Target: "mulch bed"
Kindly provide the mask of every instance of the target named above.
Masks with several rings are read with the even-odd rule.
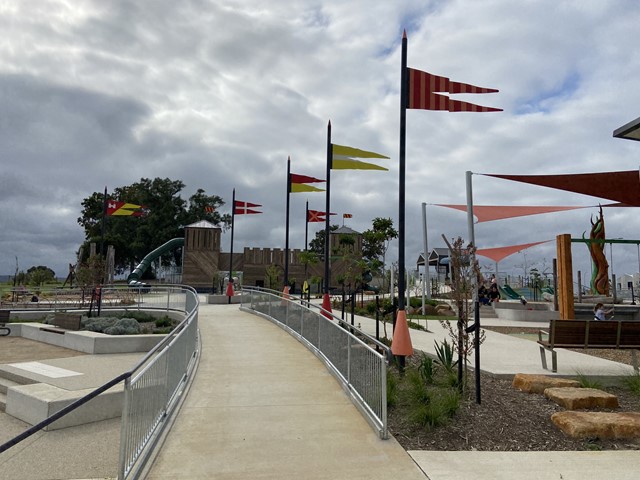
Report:
[[[399,409],[393,407],[388,410],[389,431],[406,450],[427,450],[450,451],[472,450],[483,451],[561,451],[584,450],[640,450],[640,439],[626,440],[574,439],[567,436],[551,422],[551,415],[564,409],[540,394],[528,394],[513,388],[510,379],[501,379],[485,373],[481,373],[481,404],[476,404],[473,375],[471,371],[468,390],[461,407],[448,424],[437,428],[417,427],[408,423]],[[618,396],[620,407],[614,411],[620,412],[631,411],[640,412],[640,395],[636,395],[621,387],[607,387],[606,391]],[[600,356],[616,361],[631,364],[630,352],[605,350],[578,350],[584,353]],[[488,327],[502,333],[537,333],[537,328]]]

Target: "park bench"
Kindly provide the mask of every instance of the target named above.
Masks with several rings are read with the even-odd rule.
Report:
[[[6,336],[10,335],[11,331],[11,329],[10,328],[6,326],[6,324],[9,320],[10,316],[10,311],[8,310],[0,310],[0,336]]]
[[[40,328],[40,330],[52,333],[64,334],[66,330],[71,330],[76,331],[81,329],[81,321],[82,315],[78,314],[61,312],[56,312],[51,327],[46,327]]]
[[[551,319],[548,331],[539,330],[538,340],[543,368],[548,370],[545,350],[550,350],[552,358],[552,372],[557,372],[557,357],[554,348],[632,349],[633,368],[638,372],[638,363],[635,350],[640,349],[640,322],[636,321],[610,320],[606,321],[584,320],[561,320]]]

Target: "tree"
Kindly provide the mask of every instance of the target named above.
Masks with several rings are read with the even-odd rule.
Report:
[[[105,217],[105,230],[104,245],[113,245],[115,249],[115,266],[117,274],[132,269],[145,255],[173,238],[184,237],[184,226],[203,219],[224,228],[230,224],[230,214],[219,214],[219,208],[225,204],[221,197],[214,195],[207,195],[205,191],[200,189],[186,201],[179,195],[185,185],[180,181],[157,178],[153,180],[142,178],[140,181],[128,186],[115,188],[108,196],[112,199],[142,205],[148,208],[148,213],[142,217],[120,216]],[[95,192],[89,197],[84,199],[82,203],[83,208],[78,222],[85,230],[84,252],[89,252],[88,243],[102,244],[102,225],[104,198],[104,193]],[[165,264],[175,263],[179,265],[181,261],[180,252],[176,251],[172,258],[166,257],[162,259]],[[212,207],[209,212],[205,207]],[[81,261],[87,261],[85,256]]]
[[[32,285],[37,287],[41,286],[45,283],[50,282],[55,280],[55,272],[48,267],[44,266],[33,266],[27,270],[26,275],[26,279],[28,283]]]
[[[398,232],[393,226],[393,219],[377,217],[372,220],[372,228],[363,232],[363,258],[367,263],[368,270],[379,276],[382,276],[386,261],[386,253],[389,247],[390,241],[398,237]]]
[[[325,240],[325,229],[321,229],[316,233],[314,238],[309,242],[308,250],[317,254],[319,258],[324,258]],[[338,230],[339,226],[337,225],[330,225],[330,231]]]
[[[451,290],[458,314],[457,330],[453,327],[449,321],[440,320],[441,325],[446,329],[453,342],[453,349],[458,352],[460,360],[458,365],[459,373],[460,388],[465,388],[468,369],[468,357],[473,352],[475,345],[475,333],[468,331],[470,317],[472,312],[471,305],[478,279],[482,276],[475,256],[476,248],[473,244],[464,245],[463,239],[459,236],[451,245],[443,234],[442,236],[450,251],[451,273]],[[484,330],[480,330],[479,344],[484,341]],[[462,370],[464,367],[464,379]]]

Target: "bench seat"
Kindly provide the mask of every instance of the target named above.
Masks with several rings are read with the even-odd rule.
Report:
[[[634,350],[632,355],[634,369],[638,372],[638,364],[635,350],[640,349],[640,321],[610,320],[606,321],[586,320],[563,320],[551,319],[548,331],[539,330],[538,339],[543,369],[547,369],[546,355],[545,350],[550,350],[552,357],[552,372],[557,372],[557,361],[556,348],[626,349]]]

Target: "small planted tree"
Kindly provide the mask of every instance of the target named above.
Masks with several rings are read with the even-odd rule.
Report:
[[[465,246],[463,240],[460,236],[451,244],[443,234],[443,238],[448,246],[450,251],[451,279],[451,292],[456,307],[458,318],[456,327],[452,326],[451,322],[444,320],[440,320],[441,325],[446,329],[453,344],[453,349],[459,354],[458,369],[459,388],[464,389],[468,372],[468,359],[475,347],[475,333],[468,331],[470,320],[475,308],[474,295],[478,281],[481,277],[480,269],[478,263],[475,259],[475,246],[471,244]],[[483,329],[477,342],[482,343],[485,337]]]

